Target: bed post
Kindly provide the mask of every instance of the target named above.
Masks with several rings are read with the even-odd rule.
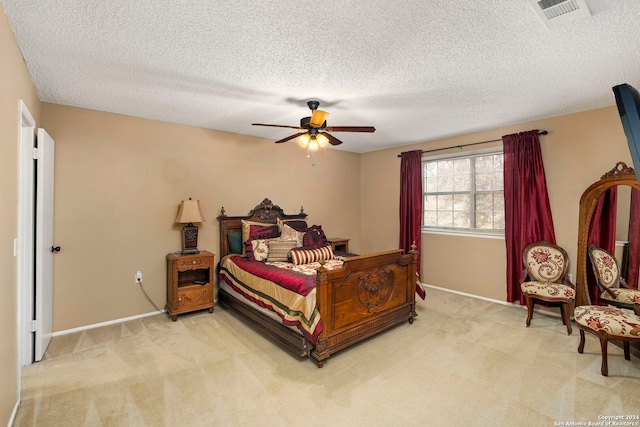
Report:
[[[333,289],[328,280],[328,271],[324,266],[324,261],[320,261],[321,265],[317,272],[316,292],[317,306],[319,310],[321,319],[323,319],[323,324],[324,328],[318,337],[313,354],[314,358],[316,359],[318,368],[322,368],[325,360],[331,356],[327,349],[326,336],[328,330],[331,326],[329,322],[333,317],[333,313],[331,313],[332,303],[331,304],[332,298],[331,294]]]
[[[420,278],[417,272],[418,254],[416,250],[417,246],[416,246],[414,241],[411,246],[409,253],[411,255],[412,261],[409,266],[409,270],[408,277],[409,275],[407,294],[408,301],[410,302],[411,308],[410,316],[408,320],[409,324],[413,324],[414,319],[417,315],[415,308],[416,305],[415,298],[417,282]]]

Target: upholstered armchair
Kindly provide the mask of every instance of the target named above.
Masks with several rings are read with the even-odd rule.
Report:
[[[640,343],[640,315],[635,314],[632,310],[609,306],[587,305],[585,306],[577,306],[574,311],[574,318],[580,330],[580,342],[578,348],[578,352],[582,355],[585,345],[585,331],[596,335],[599,339],[601,347],[602,360],[601,367],[601,374],[608,377],[607,345],[609,340],[613,340],[622,341],[623,345],[624,356],[626,360],[630,360],[630,343]]]
[[[560,307],[563,322],[567,328],[568,336],[572,333],[570,318],[575,298],[575,286],[568,278],[569,260],[566,251],[560,247],[547,242],[542,241],[528,245],[523,252],[523,258],[524,268],[520,282],[522,291],[525,296],[528,314],[525,326],[530,327],[534,307],[536,300],[545,301],[551,305]]]
[[[604,250],[593,245],[589,245],[587,249],[588,254],[591,261],[597,284],[601,291],[600,298],[604,303],[618,307],[634,310],[636,315],[640,315],[640,290],[629,288],[621,274],[617,261],[614,256]]]

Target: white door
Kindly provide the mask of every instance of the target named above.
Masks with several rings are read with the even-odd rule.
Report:
[[[54,248],[53,239],[54,151],[54,141],[43,128],[38,128],[37,143],[38,149],[36,173],[36,211],[35,268],[35,347],[34,361],[41,361],[52,335],[53,266],[53,253]]]

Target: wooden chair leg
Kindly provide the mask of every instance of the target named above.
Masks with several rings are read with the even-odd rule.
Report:
[[[565,324],[567,328],[568,335],[572,335],[572,329],[570,319],[570,306],[567,302],[567,304],[563,304],[560,306],[562,318],[563,320],[563,324]]]
[[[580,334],[580,340],[579,344],[578,351],[580,354],[583,354],[585,343],[585,331],[581,329],[579,330]]]
[[[526,326],[529,327],[530,325],[533,314],[534,303],[533,298],[532,298],[527,295],[528,296],[525,296],[527,308],[528,313],[526,322]]]
[[[602,357],[601,374],[604,376],[608,376],[608,367],[607,352],[608,336],[605,331],[600,330],[598,333],[600,340],[601,345]]]

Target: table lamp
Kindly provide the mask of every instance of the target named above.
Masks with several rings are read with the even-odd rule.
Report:
[[[187,224],[182,228],[182,254],[198,254],[199,250],[197,249],[198,229],[193,223],[203,222],[202,216],[198,200],[193,201],[190,197],[187,201],[181,201],[178,214],[175,223]]]

